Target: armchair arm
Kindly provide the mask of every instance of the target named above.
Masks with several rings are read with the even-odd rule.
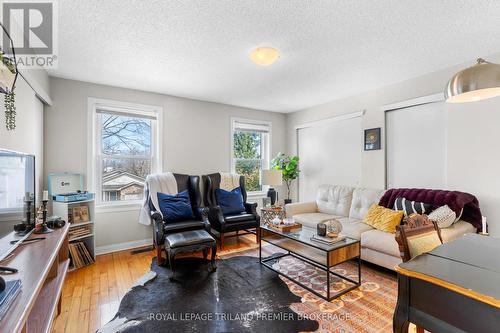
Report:
[[[244,203],[244,205],[246,213],[251,214],[255,216],[258,216],[257,211],[257,203]]]
[[[151,218],[153,221],[153,237],[154,245],[159,246],[163,245],[164,239],[164,222],[162,218],[162,215],[157,211],[151,211]]]
[[[214,227],[214,229],[220,232],[224,227],[225,223],[224,216],[223,216],[221,208],[218,206],[211,206],[213,207],[208,207],[208,218],[210,222],[210,225]]]
[[[199,217],[200,216],[202,221],[204,222],[206,231],[209,232],[211,227],[209,220],[209,208],[205,207],[200,207],[201,208],[198,208]]]
[[[307,202],[293,203],[285,205],[285,209],[286,215],[287,217],[291,217],[294,215],[306,213],[316,213],[317,211],[317,206],[316,202],[312,201],[313,202]]]

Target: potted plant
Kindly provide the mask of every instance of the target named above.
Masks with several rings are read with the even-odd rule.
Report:
[[[282,178],[285,183],[287,187],[287,198],[284,200],[285,204],[291,203],[290,193],[291,191],[291,185],[293,180],[297,179],[300,172],[299,167],[299,156],[289,156],[284,154],[280,152],[276,157],[272,159],[271,163],[271,167],[276,170],[280,170],[282,173]]]
[[[17,70],[16,65],[14,60],[6,56],[3,51],[0,50],[0,92],[5,94],[4,102],[5,110],[5,122],[7,130],[13,130],[16,126],[15,119],[16,115],[15,98],[15,94],[14,92],[17,75]]]

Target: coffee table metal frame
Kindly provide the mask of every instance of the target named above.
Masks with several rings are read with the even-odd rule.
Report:
[[[348,292],[357,288],[361,285],[361,273],[360,242],[354,239],[346,238],[350,242],[342,241],[329,247],[316,244],[312,241],[308,242],[291,237],[289,233],[277,231],[262,225],[259,229],[259,260],[261,264],[299,285],[310,292],[323,299],[330,301],[343,295]],[[316,291],[290,276],[273,267],[268,262],[275,261],[286,256],[291,256],[327,272],[326,277],[326,296]],[[303,245],[303,249],[312,248],[324,252],[326,259],[326,265],[306,256],[308,255],[300,252],[300,246],[298,250],[292,250],[279,245],[279,242],[273,242],[269,239],[263,239],[263,232],[267,232],[294,241]],[[350,260],[356,262],[358,270],[358,277],[357,281],[337,273],[330,271],[331,268]],[[330,262],[330,253],[352,245],[358,243],[358,255],[339,261],[334,264]],[[334,275],[353,284],[353,285],[340,291],[331,296],[330,287],[330,274]],[[274,256],[275,255],[262,259],[262,242],[264,241],[288,252],[287,253]]]

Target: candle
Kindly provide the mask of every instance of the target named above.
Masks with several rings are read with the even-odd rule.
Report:
[[[487,218],[484,216],[482,216],[482,231],[480,232],[484,233],[487,233]]]
[[[44,190],[46,191],[43,191],[42,201],[48,201],[48,191]]]

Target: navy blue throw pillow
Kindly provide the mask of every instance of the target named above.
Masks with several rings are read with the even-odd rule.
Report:
[[[176,195],[171,195],[163,193],[158,192],[157,194],[159,207],[162,214],[164,218],[167,222],[172,222],[191,219],[194,219],[194,215],[191,206],[188,190],[184,190]]]
[[[240,187],[238,187],[230,191],[226,191],[222,189],[216,189],[215,192],[217,202],[221,209],[223,213],[223,215],[238,214],[246,210],[243,203],[243,199]]]

